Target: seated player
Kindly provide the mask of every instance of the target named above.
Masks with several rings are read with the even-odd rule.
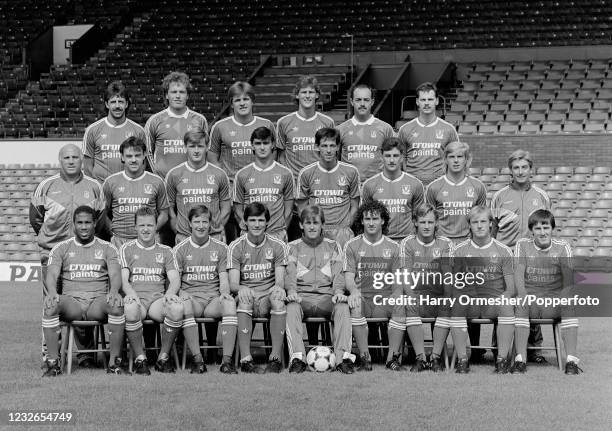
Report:
[[[457,281],[459,278],[458,274],[472,274],[476,281],[472,284],[459,285],[456,281],[452,294],[457,298],[461,295],[466,295],[472,298],[497,298],[503,296],[510,299],[514,294],[513,257],[511,250],[500,242],[491,237],[492,214],[489,208],[479,205],[472,207],[466,218],[471,232],[471,238],[457,245],[453,253],[453,272]],[[497,318],[497,337],[499,348],[494,371],[501,374],[509,372],[510,363],[508,359],[514,334],[514,308],[510,305],[460,305],[456,303],[451,312],[452,319],[451,328],[458,358],[456,373],[469,373],[469,365],[467,354],[467,333],[464,326],[466,318]]]
[[[336,369],[347,374],[353,374],[354,355],[350,353],[352,342],[350,312],[344,292],[344,281],[342,275],[341,251],[337,242],[323,237],[324,214],[319,206],[308,206],[301,212],[299,225],[303,232],[302,238],[289,243],[287,303],[287,338],[291,360],[289,372],[301,373],[306,370],[305,357],[306,353],[303,341],[303,317],[324,317],[333,319],[333,329],[334,351],[339,362]]]
[[[271,372],[280,373],[282,369],[281,359],[286,321],[286,305],[285,276],[287,261],[287,247],[285,243],[265,233],[271,215],[266,206],[259,202],[253,202],[246,206],[243,214],[247,232],[229,245],[228,268],[231,292],[238,294],[237,318],[239,327],[238,338],[240,353],[240,367],[242,372],[249,373]],[[270,316],[270,326],[272,349],[266,369],[262,370],[254,364],[250,351],[250,346],[252,335],[252,317],[267,317]]]
[[[135,214],[136,239],[126,242],[120,249],[126,323],[126,334],[135,355],[134,369],[136,374],[150,375],[143,343],[143,327],[142,320],[148,318],[164,324],[161,333],[161,348],[154,368],[160,372],[167,373],[175,371],[169,360],[169,353],[183,320],[183,305],[177,295],[180,285],[180,278],[175,260],[170,247],[160,244],[156,240],[157,215],[154,209],[142,206]]]
[[[351,318],[353,334],[360,354],[360,362],[359,371],[371,371],[372,367],[368,344],[368,328],[366,318],[389,318],[388,329],[389,348],[386,365],[391,370],[402,370],[399,363],[405,328],[405,307],[401,305],[388,305],[381,300],[395,299],[403,295],[403,286],[390,285],[378,288],[372,284],[374,274],[395,273],[400,267],[400,249],[398,244],[384,235],[387,231],[390,217],[387,207],[380,201],[371,200],[358,207],[354,225],[361,234],[350,240],[345,244],[343,269],[346,287],[349,293],[348,304],[351,310]]]
[[[418,304],[406,306],[406,321],[407,331],[417,355],[416,371],[422,371],[424,356],[422,318],[436,317],[433,333],[433,349],[429,364],[433,372],[441,372],[443,363],[440,358],[450,330],[450,307],[439,305],[420,305],[420,299],[428,296],[432,298],[450,298],[452,293],[451,286],[443,283],[444,274],[451,272],[450,259],[452,251],[452,243],[448,238],[437,235],[436,231],[438,218],[438,213],[432,205],[424,203],[415,208],[413,222],[416,228],[416,235],[410,235],[403,240],[400,245],[404,261],[403,267],[414,273],[420,273],[428,278],[406,290],[406,293],[416,298]]]
[[[516,245],[516,264],[515,277],[517,293],[519,297],[530,295],[547,298],[564,298],[573,296],[573,285],[572,254],[570,245],[564,240],[552,238],[552,234],[555,227],[555,218],[549,210],[540,209],[533,212],[528,219],[528,227],[533,236],[532,239],[520,239]],[[583,371],[578,367],[579,361],[576,355],[577,350],[578,320],[573,306],[547,307],[532,305],[525,307],[517,307],[515,329],[517,355],[515,361],[513,372],[526,373],[527,342],[529,331],[529,318],[561,318],[561,333],[567,356],[565,374],[578,374]]]
[[[120,353],[124,334],[125,320],[121,297],[118,292],[121,285],[121,279],[117,251],[114,246],[94,236],[95,228],[96,212],[88,206],[78,206],[73,213],[74,237],[63,241],[54,246],[49,255],[46,283],[48,292],[44,300],[44,305],[42,323],[43,331],[48,347],[47,369],[42,376],[56,376],[62,373],[59,357],[60,316],[63,321],[86,320],[104,321],[108,319],[108,328],[110,335],[110,364],[107,373],[121,374],[121,360]],[[59,278],[63,286],[63,294],[58,295],[57,288]],[[80,341],[77,333],[77,344],[82,345]]]
[[[174,248],[174,254],[181,277],[181,287],[180,298],[184,306],[183,334],[188,347],[194,356],[191,373],[203,373],[207,371],[200,352],[198,329],[194,317],[222,318],[223,359],[220,371],[227,374],[237,374],[231,359],[235,344],[237,324],[236,305],[234,300],[230,293],[229,280],[227,270],[227,245],[209,236],[209,232],[211,228],[211,214],[208,208],[202,204],[189,209],[188,219],[191,229],[191,236],[185,239]]]

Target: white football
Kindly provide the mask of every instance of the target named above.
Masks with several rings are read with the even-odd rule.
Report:
[[[306,358],[306,361],[309,367],[314,371],[323,372],[334,369],[336,363],[336,359],[335,355],[332,350],[328,347],[324,346],[316,346],[309,351]]]

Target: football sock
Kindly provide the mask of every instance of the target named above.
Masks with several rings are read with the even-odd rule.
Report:
[[[252,326],[252,318],[249,314],[242,312],[237,312],[238,330],[238,341],[241,359],[243,362],[245,358],[250,357],[250,349]]]
[[[368,328],[367,324],[365,325],[353,325],[352,327],[353,335],[355,339],[360,355],[367,354],[369,357],[368,340]]]
[[[223,355],[222,359],[222,363],[231,363],[232,359],[230,354],[230,356],[224,355]]]
[[[514,323],[508,324],[499,323],[497,326],[498,352],[498,357],[507,358],[511,347],[514,335],[515,329]]]
[[[272,350],[270,358],[275,358],[280,360],[282,356],[282,350],[285,333],[286,321],[286,313],[283,312],[282,314],[270,314],[270,327],[272,346]]]
[[[388,348],[387,362],[393,359],[393,355],[397,354],[400,352],[403,340],[404,340],[404,331],[396,328],[389,327],[388,331],[389,349]]]
[[[522,358],[527,358],[527,346],[529,334],[530,331],[529,326],[515,326],[515,343],[516,349],[518,354],[522,356]],[[525,362],[524,359],[521,361]]]
[[[468,334],[465,328],[454,327],[450,329],[453,341],[458,358],[461,359],[467,358],[467,347]]]
[[[577,352],[577,339],[578,327],[567,327],[562,330],[562,337],[565,349],[568,356],[575,357]]]
[[[160,356],[164,354],[168,356],[179,330],[182,325],[182,321],[174,321],[166,317],[162,325],[161,332],[161,343]]]
[[[137,357],[145,356],[143,341],[143,328],[141,320],[134,323],[130,322],[126,322],[125,329],[126,335],[130,343],[132,350]]]
[[[182,323],[183,333],[184,338],[187,346],[192,354],[194,362],[202,362],[202,356],[200,350],[198,328],[193,316],[185,316]],[[199,361],[197,357],[198,357],[199,355]]]
[[[123,342],[125,327],[125,317],[123,314],[119,316],[113,315],[108,315],[108,330],[110,342],[110,364],[114,364],[115,358],[121,356],[121,350]]]
[[[59,322],[59,316],[55,316],[51,317],[43,317],[42,322],[44,337],[47,343],[48,351],[48,359],[58,359],[59,355],[59,333],[61,332]]]
[[[408,326],[406,329],[413,347],[416,355],[424,354],[424,337],[423,328],[421,324],[416,326]]]
[[[433,348],[432,353],[440,357],[444,348],[450,329],[448,328],[442,328],[434,325],[433,334]]]
[[[231,358],[235,346],[238,321],[237,316],[224,316],[221,323],[222,334],[223,356],[228,356]]]
[[[567,355],[567,359],[566,357],[567,362],[574,362],[576,364],[580,363],[579,362],[579,358],[575,356],[571,355]]]

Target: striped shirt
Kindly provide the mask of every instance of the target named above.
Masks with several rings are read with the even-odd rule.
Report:
[[[516,243],[515,252],[518,263],[525,266],[524,280],[525,284],[525,288],[528,294],[536,294],[540,296],[557,295],[564,287],[563,272],[563,268],[573,268],[572,255],[572,251],[570,245],[565,240],[559,239],[552,239],[551,244],[548,248],[542,249],[538,247],[533,239],[522,238]],[[567,281],[570,285],[574,280]]]
[[[429,279],[430,283],[422,282],[415,286],[411,286],[412,290],[432,292],[435,296],[444,294],[444,285],[441,279],[436,279],[432,274],[440,274],[444,277],[443,271],[450,270],[453,246],[451,241],[445,237],[437,236],[429,243],[423,243],[416,235],[412,234],[403,239],[400,244],[400,248],[402,253],[402,267],[407,269],[412,272],[416,273],[421,271],[425,274],[431,274]]]
[[[221,242],[210,237],[208,241],[201,245],[197,245],[190,236],[179,243],[173,250],[178,269],[181,275],[181,290],[194,297],[204,299],[208,299],[220,295],[220,285],[219,274],[227,271],[227,264],[228,246]]]
[[[136,239],[123,244],[120,250],[120,259],[121,267],[130,270],[129,282],[137,294],[146,293],[165,293],[167,281],[167,275],[170,270],[178,270],[178,266],[170,247],[157,243],[149,247],[144,247]]]

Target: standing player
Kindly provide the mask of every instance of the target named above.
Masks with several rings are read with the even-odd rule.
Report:
[[[227,254],[228,248],[224,243],[213,238],[209,234],[211,223],[211,213],[205,205],[196,205],[189,210],[188,219],[191,229],[191,236],[185,239],[175,247],[174,254],[181,277],[181,291],[180,296],[184,309],[184,319],[182,323],[183,332],[187,346],[194,356],[191,373],[203,373],[207,371],[200,351],[198,329],[194,317],[222,318],[222,330],[223,358],[220,372],[234,375],[236,371],[231,359],[235,344],[237,326],[236,307],[234,299],[230,294],[230,288],[227,270]]]
[[[255,366],[250,351],[250,346],[252,335],[252,317],[269,317],[272,346],[272,350],[265,372],[281,373],[282,368],[281,359],[286,322],[286,305],[285,277],[287,261],[287,251],[285,243],[265,233],[270,217],[269,211],[262,203],[254,202],[247,205],[244,211],[244,216],[247,232],[229,245],[228,270],[231,290],[238,293],[237,317],[238,321],[238,337],[241,371],[247,373],[262,373],[261,369]]]
[[[507,299],[515,295],[513,257],[511,250],[491,236],[491,229],[493,218],[489,209],[483,205],[477,205],[472,208],[466,217],[471,233],[471,238],[457,245],[453,252],[453,274],[472,274],[478,281],[473,285],[467,285],[462,288],[456,284],[453,294],[457,298],[461,295],[467,295],[473,298],[498,298],[503,296]],[[451,328],[458,359],[456,373],[469,373],[469,367],[467,352],[467,333],[464,326],[465,318],[497,318],[497,337],[499,344],[498,354],[495,365],[495,372],[503,374],[508,373],[510,363],[508,359],[514,334],[514,310],[512,305],[461,305],[457,304],[453,307]]]
[[[419,113],[418,117],[405,124],[399,129],[398,136],[407,147],[405,163],[406,171],[414,175],[426,185],[436,178],[444,174],[444,158],[445,148],[448,143],[460,140],[453,125],[436,116],[436,108],[439,102],[436,86],[428,81],[418,86],[416,90],[416,103]]]
[[[106,200],[106,211],[112,221],[111,226],[112,235],[111,242],[118,248],[127,241],[136,238],[136,233],[134,215],[140,207],[147,207],[153,209],[159,214],[158,219],[157,231],[168,221],[168,205],[165,184],[159,176],[145,171],[146,146],[143,140],[136,137],[130,137],[121,144],[120,151],[124,165],[124,171],[112,175],[107,178],[103,185],[104,196]]]
[[[411,287],[408,294],[416,298],[418,305],[406,307],[406,321],[407,331],[411,340],[423,341],[421,318],[435,317],[436,321],[433,330],[433,349],[429,364],[434,373],[442,370],[441,356],[451,327],[450,308],[446,306],[430,305],[420,305],[420,299],[428,296],[432,298],[451,298],[452,292],[452,286],[443,282],[445,274],[449,274],[451,270],[452,242],[447,238],[436,234],[438,215],[433,205],[422,203],[413,211],[413,217],[416,233],[408,236],[401,242],[400,246],[404,261],[402,266],[413,273],[420,273],[428,278]],[[417,354],[417,372],[423,367],[418,361],[424,359],[424,349],[422,344],[415,345],[413,341],[413,346]]]
[[[61,373],[61,366],[59,362],[59,351],[60,317],[63,321],[86,320],[104,321],[108,319],[108,328],[110,336],[110,364],[107,373],[121,374],[121,361],[120,352],[124,334],[125,318],[122,305],[122,299],[118,292],[121,285],[121,278],[117,250],[109,243],[94,237],[96,212],[88,206],[80,206],[74,210],[73,220],[75,236],[59,243],[52,249],[49,256],[46,285],[49,291],[44,300],[44,309],[42,321],[43,331],[49,347],[47,366],[44,376],[56,376]],[[62,280],[63,294],[59,295],[57,289],[59,279]],[[77,343],[81,345],[81,340],[77,333]]]
[[[245,227],[245,221],[241,218],[245,206],[253,202],[260,202],[266,205],[270,214],[270,220],[267,226],[267,233],[284,241],[287,241],[287,229],[291,220],[294,194],[293,187],[293,177],[290,170],[274,161],[274,136],[272,131],[265,127],[259,127],[252,132],[251,139],[251,147],[255,155],[255,161],[241,169],[236,173],[233,196],[234,200],[234,213],[244,233]]]
[[[361,180],[364,181],[381,172],[383,164],[379,151],[380,147],[385,139],[394,136],[392,126],[373,116],[372,111],[375,97],[373,89],[366,85],[358,85],[353,88],[351,101],[354,111],[354,116],[337,127],[340,133],[341,160],[356,167],[360,173]]]
[[[519,240],[516,245],[516,254],[517,262],[515,275],[517,292],[518,296],[533,295],[539,298],[571,298],[573,294],[573,284],[574,280],[572,264],[572,254],[570,245],[564,240],[559,240],[552,237],[555,226],[555,218],[549,210],[543,209],[538,209],[529,216],[528,227],[534,237],[530,239],[524,238]],[[578,367],[579,361],[577,355],[577,340],[579,323],[573,306],[563,306],[545,307],[536,305],[517,307],[516,314],[516,348],[517,352],[513,372],[525,373],[527,368],[525,361],[529,328],[529,318],[561,318],[562,337],[567,355],[565,370],[566,374],[578,374],[583,371]]]
[[[336,129],[324,128],[315,133],[315,146],[319,152],[320,161],[312,164],[301,170],[297,179],[297,204],[299,213],[308,205],[317,205],[325,211],[326,217],[323,233],[325,237],[337,241],[342,248],[347,241],[354,236],[350,226],[358,207],[359,201],[359,173],[355,167],[343,162],[339,162],[337,157],[340,135]]]
[[[501,189],[494,194],[491,203],[491,207],[494,218],[493,236],[509,247],[514,247],[518,239],[531,237],[528,226],[528,218],[536,209],[545,209],[550,210],[550,199],[546,192],[530,182],[531,173],[533,168],[533,161],[529,152],[519,149],[512,153],[508,160],[508,166],[511,171],[512,179],[509,185]],[[543,341],[542,331],[540,325],[531,325],[530,337],[529,341],[531,345],[541,346]],[[546,362],[545,357],[537,349],[529,359],[541,364]]]
[[[486,205],[486,189],[483,183],[467,174],[472,158],[468,144],[456,141],[448,144],[444,151],[444,159],[446,166],[446,174],[436,179],[427,186],[425,195],[427,202],[434,206],[440,215],[438,227],[441,235],[450,239],[456,244],[466,239],[470,231],[466,217],[470,209],[475,205]]]
[[[107,116],[91,124],[85,131],[83,138],[82,150],[85,158],[83,166],[85,174],[90,176],[102,183],[110,175],[122,171],[123,167],[121,156],[119,149],[121,143],[129,137],[134,136],[140,139],[145,140],[144,128],[126,117],[130,103],[130,99],[128,91],[121,81],[113,81],[107,87],[104,96],[105,105],[108,112]]]
[[[135,374],[150,375],[143,343],[143,321],[147,317],[163,324],[161,332],[161,346],[155,369],[163,373],[175,372],[169,360],[169,353],[183,321],[183,304],[177,295],[180,285],[180,278],[175,260],[170,248],[157,242],[155,238],[157,222],[155,210],[149,207],[142,207],[137,210],[134,216],[137,234],[137,239],[124,243],[120,250],[121,271],[123,284],[125,316],[126,320],[126,334],[135,355]]]
[[[351,310],[351,318],[353,334],[359,350],[361,362],[358,371],[371,371],[372,367],[368,344],[368,328],[366,318],[389,318],[388,329],[389,346],[386,367],[395,371],[401,371],[400,359],[406,320],[405,307],[401,305],[391,305],[381,301],[385,299],[400,299],[403,293],[403,286],[377,286],[372,283],[375,274],[394,273],[401,268],[400,248],[398,244],[385,236],[389,223],[389,212],[385,205],[377,201],[368,201],[360,206],[355,217],[357,226],[362,233],[347,242],[343,250],[344,258],[343,269],[346,287],[349,293],[348,304]],[[410,371],[421,371],[414,368]]]
[[[353,374],[354,355],[350,353],[352,345],[350,312],[344,292],[344,282],[342,272],[341,252],[337,242],[323,237],[322,229],[325,219],[322,209],[316,206],[307,206],[300,214],[300,227],[303,232],[302,238],[289,243],[289,257],[287,269],[288,276],[287,301],[287,339],[291,360],[289,372],[300,373],[306,370],[305,357],[306,353],[303,341],[303,317],[323,317],[333,319],[333,329],[334,351],[339,361],[336,369],[346,374]]]
[[[221,169],[207,162],[207,151],[206,134],[196,129],[185,133],[184,141],[187,157],[187,161],[171,169],[166,178],[166,182],[169,205],[170,223],[172,229],[176,235],[176,244],[192,235],[188,215],[191,209],[204,203],[210,212],[210,236],[225,243],[225,236],[224,227],[228,220],[231,210],[231,203],[228,177]]]
[[[298,105],[297,111],[280,118],[277,123],[277,131],[278,139],[277,146],[279,162],[290,169],[294,177],[298,175],[301,169],[319,160],[315,146],[315,133],[323,127],[334,128],[334,120],[327,116],[316,111],[317,103],[321,93],[316,77],[308,75],[299,78],[292,94]]]
[[[162,88],[164,96],[168,103],[168,107],[164,110],[152,115],[145,124],[146,141],[148,150],[149,163],[153,172],[164,179],[170,169],[186,161],[185,149],[183,139],[186,132],[193,130],[199,130],[206,134],[208,130],[207,121],[203,115],[189,109],[187,103],[192,88],[188,74],[174,71],[165,76],[162,82]]]
[[[405,147],[397,137],[385,138],[380,148],[383,162],[383,171],[375,175],[364,182],[361,194],[361,203],[371,200],[378,200],[385,204],[389,210],[390,216],[388,237],[398,242],[410,234],[414,232],[413,215],[416,208],[423,202],[424,192],[423,184],[415,177],[400,170],[404,159]]]

